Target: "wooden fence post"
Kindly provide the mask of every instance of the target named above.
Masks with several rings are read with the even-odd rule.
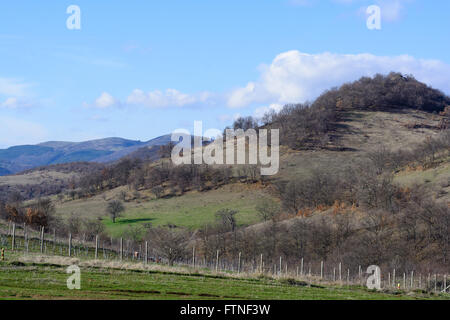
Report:
[[[241,269],[241,252],[239,252],[238,259],[238,274],[240,273]]]
[[[145,241],[145,265],[149,264],[148,263],[148,243],[149,242]]]
[[[98,258],[98,235],[96,235],[95,240],[95,260],[99,259]]]
[[[216,253],[216,258],[215,271],[218,272],[219,257],[219,250],[217,250]]]
[[[320,273],[320,278],[323,279],[324,264],[323,260],[322,262],[321,260]]]
[[[341,274],[342,270],[342,264],[340,261],[339,266],[339,281],[342,282],[342,272]]]
[[[123,258],[123,238],[120,238],[120,259],[122,262]]]
[[[406,275],[407,274],[403,273],[403,289],[406,290]]]
[[[15,247],[15,223],[13,223],[12,226],[12,243],[11,241],[12,247],[12,251],[14,251]]]
[[[279,266],[279,273],[281,277],[282,274],[282,258],[280,255]]]
[[[362,270],[360,264],[358,269],[359,281],[361,285],[362,283]]]
[[[438,275],[434,274],[434,291],[437,292],[437,276]]]
[[[301,260],[300,271],[300,275],[303,276],[303,265],[304,261],[302,256]]]
[[[410,283],[412,291],[414,288],[414,271],[411,271],[411,283]]]
[[[56,230],[54,227],[53,234],[53,252],[55,252],[56,244]]]
[[[393,271],[392,282],[394,287],[396,287],[396,271],[394,267]]]
[[[24,245],[26,244],[28,239],[27,230],[26,223],[23,224],[24,236]]]
[[[350,278],[350,271],[348,268],[347,273],[347,286],[349,286]]]
[[[73,234],[69,233],[69,240],[68,247],[69,245],[68,252],[69,257],[71,257],[72,245],[72,235]]]
[[[40,248],[40,252],[43,253],[44,249],[44,226],[42,226],[41,229],[41,233],[40,237],[41,239]]]

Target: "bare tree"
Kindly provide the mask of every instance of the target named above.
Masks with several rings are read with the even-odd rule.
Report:
[[[168,260],[169,265],[173,265],[175,261],[183,258],[187,256],[187,242],[189,239],[189,234],[181,230],[170,229],[159,227],[157,228],[152,228],[148,230],[147,238],[155,249],[158,255]]]
[[[230,209],[222,209],[218,211],[215,213],[217,219],[221,222],[224,227],[230,231],[234,232],[236,227],[236,221],[235,216],[238,212],[238,211]]]
[[[113,222],[114,224],[116,219],[116,218],[121,216],[121,214],[125,209],[121,201],[117,200],[113,200],[108,203],[106,210],[109,215],[110,215]]]
[[[269,220],[273,220],[280,212],[280,205],[275,201],[271,199],[265,198],[259,202],[256,207],[257,212],[261,219],[265,222]]]

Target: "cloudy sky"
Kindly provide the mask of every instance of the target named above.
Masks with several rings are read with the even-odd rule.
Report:
[[[279,109],[283,104],[312,100],[325,89],[368,75],[398,71],[414,75],[419,79],[450,94],[450,1],[446,0],[223,0],[137,0],[123,1],[115,0],[29,1],[17,0],[0,3],[0,147],[54,140],[77,141],[114,136],[140,140],[147,140],[180,128],[192,129],[194,120],[202,120],[205,128],[223,128],[239,115],[261,115],[269,109]],[[367,9],[372,4],[381,8],[381,30],[369,30],[366,25]],[[81,8],[81,30],[69,30],[65,21],[71,16],[66,11],[71,4]]]

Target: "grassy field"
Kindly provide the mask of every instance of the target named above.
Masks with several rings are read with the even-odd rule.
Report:
[[[57,215],[67,218],[72,212],[82,217],[88,217],[92,218],[101,217],[111,235],[115,237],[120,236],[128,226],[137,226],[150,223],[154,226],[163,226],[169,224],[194,229],[215,221],[215,213],[219,210],[225,208],[233,209],[238,211],[236,218],[239,225],[250,225],[259,221],[255,207],[257,203],[261,198],[270,196],[268,194],[252,185],[233,184],[225,186],[219,189],[206,192],[190,192],[178,197],[163,199],[156,199],[143,193],[143,199],[129,201],[124,203],[126,209],[122,216],[114,224],[105,212],[107,201],[117,197],[118,189],[107,192],[105,198],[98,196],[88,199],[69,201],[56,204]]]
[[[81,290],[69,290],[66,286],[68,275],[64,266],[51,263],[36,263],[13,261],[0,262],[0,299],[221,299],[245,299],[296,300],[342,300],[355,299],[370,300],[445,299],[449,296],[423,294],[385,293],[370,291],[358,286],[310,286],[304,282],[285,279],[253,278],[232,278],[219,275],[210,275],[195,273],[178,273],[165,271],[145,270],[125,270],[100,267],[81,267]]]

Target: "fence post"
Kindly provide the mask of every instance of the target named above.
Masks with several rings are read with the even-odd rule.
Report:
[[[280,255],[279,266],[279,273],[281,277],[282,274],[282,258]]]
[[[301,260],[300,271],[300,275],[303,276],[303,265],[304,261],[302,256]]]
[[[394,267],[393,272],[392,282],[394,287],[396,287],[396,271]]]
[[[347,286],[349,286],[350,271],[348,268],[347,273]]]
[[[69,246],[68,251],[69,257],[71,257],[72,243],[72,235],[73,234],[69,233],[69,244],[68,244]]]
[[[389,271],[388,276],[388,287],[391,287],[391,274]]]
[[[406,273],[403,272],[403,290],[406,290]]]
[[[359,279],[359,283],[362,284],[362,270],[360,264],[359,267],[358,271]]]
[[[336,269],[334,266],[333,271],[333,282],[336,282]]]
[[[122,262],[123,258],[123,238],[120,238],[120,259]]]
[[[411,288],[413,291],[414,287],[414,271],[411,271]]]
[[[27,241],[27,231],[26,224],[25,221],[23,225],[24,235],[24,246]]]
[[[340,261],[339,266],[339,281],[342,282],[342,273],[341,275],[342,268],[342,264]]]
[[[260,273],[264,272],[263,271],[263,254],[261,254],[260,257]]]
[[[320,274],[320,278],[323,279],[324,264],[323,260],[322,262],[321,260]]]
[[[95,260],[99,259],[98,258],[98,235],[96,235],[95,240]]]
[[[148,243],[149,242],[145,241],[145,265],[149,264],[148,263]]]
[[[41,241],[40,248],[40,252],[43,253],[44,245],[44,226],[42,226],[41,229]]]
[[[444,293],[448,292],[447,291],[447,276],[445,273],[444,278]]]
[[[14,251],[15,245],[15,223],[13,223],[12,226],[12,243],[11,241],[12,247],[12,251]]]
[[[219,256],[219,250],[217,250],[216,253],[216,260],[215,271],[218,272],[218,268]]]
[[[193,246],[192,255],[192,267],[195,268],[195,246]]]
[[[434,291],[437,292],[437,276],[438,275],[434,274]]]
[[[239,252],[238,259],[238,274],[240,273],[241,269],[241,252]]]

